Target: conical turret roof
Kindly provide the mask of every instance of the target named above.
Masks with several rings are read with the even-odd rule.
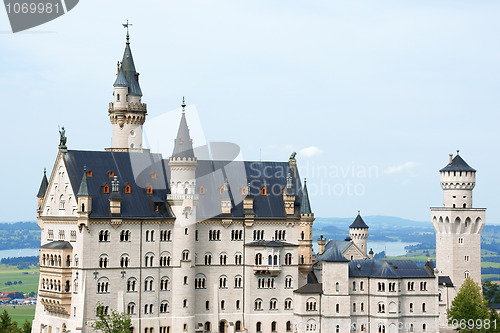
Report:
[[[453,159],[452,162],[440,170],[440,172],[451,171],[467,171],[476,172],[476,170],[469,166],[462,158],[458,153]]]
[[[348,227],[350,228],[369,228],[364,221],[360,215],[359,211],[358,214],[356,218],[353,223]]]
[[[189,158],[193,158],[195,157],[193,149],[192,141],[189,133],[189,129],[187,123],[184,109],[185,105],[183,101],[183,109],[178,131],[177,136],[175,140],[173,153],[171,157]]]
[[[124,73],[123,66],[120,66],[119,72],[113,86],[129,86],[129,84],[126,78]]]
[[[304,184],[302,196],[302,200],[300,210],[300,214],[312,214],[312,212],[308,195],[306,180],[304,180]]]
[[[89,195],[88,188],[87,179],[87,175],[86,168],[84,168],[84,172],[83,175],[77,196],[87,196]]]
[[[127,41],[123,57],[121,64],[121,71],[123,71],[124,76],[128,84],[129,90],[129,95],[142,96],[142,92],[139,84],[138,79],[139,74],[136,71],[130,47],[130,43]]]
[[[37,197],[44,197],[48,186],[48,181],[46,175],[46,171],[44,168],[44,173],[40,187],[38,192]]]

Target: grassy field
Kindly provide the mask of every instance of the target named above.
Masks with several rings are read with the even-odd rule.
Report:
[[[0,312],[7,310],[13,321],[17,321],[18,325],[18,326],[22,326],[25,320],[32,321],[34,317],[35,311],[35,305],[0,305]]]
[[[23,293],[36,292],[38,287],[39,273],[39,267],[32,267],[28,269],[20,270],[17,267],[4,265],[0,265],[0,291],[18,291]],[[13,284],[9,286],[4,283],[9,281],[13,282],[15,281],[19,282],[20,280],[23,284]],[[27,272],[29,274],[22,274]]]

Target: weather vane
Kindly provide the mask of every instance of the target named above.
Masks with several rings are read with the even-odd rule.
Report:
[[[126,38],[128,44],[129,41],[129,26],[131,26],[134,24],[130,24],[127,18],[127,22],[124,24],[122,24],[124,28],[128,29],[127,30],[127,33]]]

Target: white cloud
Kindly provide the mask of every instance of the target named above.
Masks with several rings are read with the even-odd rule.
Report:
[[[385,172],[385,173],[390,174],[395,174],[400,173],[404,171],[409,171],[414,168],[417,164],[417,163],[409,161],[403,164],[397,166],[393,166],[386,169]]]
[[[299,154],[305,157],[312,157],[320,154],[323,152],[322,150],[315,146],[309,146],[311,147],[304,148],[299,151]]]

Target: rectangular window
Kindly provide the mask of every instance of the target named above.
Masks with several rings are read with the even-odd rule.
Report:
[[[70,238],[71,236],[70,241],[72,241],[72,242],[76,241],[76,238],[77,234],[75,230],[72,230],[70,233]]]
[[[47,239],[48,241],[52,241],[54,238],[53,230],[51,229],[49,229],[47,235]]]

